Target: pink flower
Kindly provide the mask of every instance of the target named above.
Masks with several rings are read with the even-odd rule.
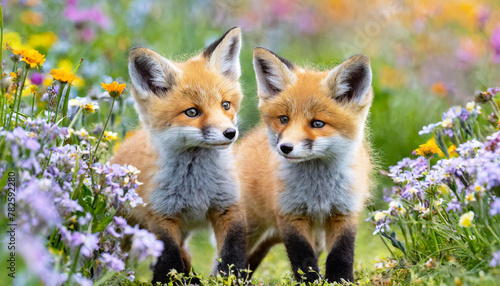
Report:
[[[106,29],[110,27],[111,23],[108,17],[102,13],[97,6],[89,9],[77,8],[78,0],[69,0],[67,5],[64,11],[64,16],[71,21],[75,23],[88,22],[93,22],[100,26],[101,28]]]
[[[490,40],[493,50],[493,62],[496,63],[500,63],[500,25],[496,27],[496,28],[493,32],[491,37]]]

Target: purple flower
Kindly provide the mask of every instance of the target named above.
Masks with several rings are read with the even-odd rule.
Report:
[[[462,108],[461,112],[460,113],[459,117],[462,121],[466,121],[470,114],[469,112],[466,108]]]
[[[98,249],[98,243],[99,239],[97,234],[89,234],[81,233],[76,231],[72,233],[72,232],[63,226],[59,226],[59,231],[64,242],[73,249],[81,246],[80,254],[86,257],[90,257],[94,251]]]
[[[127,174],[126,169],[121,166],[122,165],[116,164],[112,164],[110,168],[110,174],[117,177],[122,177],[126,175]]]
[[[92,255],[93,251],[98,249],[98,242],[99,240],[97,234],[81,234],[80,238],[82,242],[81,254],[86,257],[90,257]]]
[[[90,9],[77,8],[78,0],[69,0],[67,6],[64,11],[64,16],[71,21],[75,23],[89,22],[93,22],[97,24],[102,28],[106,29],[110,27],[111,23],[108,17],[104,15],[101,11],[97,6]]]
[[[160,256],[163,250],[163,241],[157,240],[155,235],[151,233],[144,229],[139,229],[137,224],[134,228],[127,226],[124,231],[124,233],[132,235],[132,246],[130,252],[131,256],[141,261],[147,260],[152,257],[156,258]]]
[[[453,198],[451,202],[447,204],[447,208],[446,210],[447,212],[452,211],[459,212],[463,209],[462,208],[460,204],[456,198]]]
[[[40,85],[44,80],[44,75],[41,73],[37,72],[33,72],[31,75],[30,79],[33,84],[36,85]]]
[[[64,192],[61,197],[56,198],[54,201],[59,208],[61,214],[66,217],[71,215],[74,212],[79,211],[83,211],[83,209],[78,202],[73,200],[69,198],[69,193],[65,192]]]
[[[74,280],[78,285],[85,286],[92,286],[93,284],[93,282],[91,280],[84,277],[83,276],[81,273],[77,273],[72,276],[72,280]]]
[[[490,266],[492,267],[496,267],[500,266],[500,251],[498,251],[493,253],[492,254],[492,261],[490,262]]]
[[[500,214],[500,198],[495,197],[493,202],[491,204],[491,208],[489,212],[491,216],[494,216]]]
[[[488,87],[487,92],[493,95],[494,97],[499,91],[500,93],[500,87],[491,87],[493,88],[489,88]]]
[[[118,258],[113,256],[108,253],[103,253],[102,256],[102,261],[106,266],[107,267],[115,271],[122,271],[125,267],[125,265],[123,261]]]
[[[24,272],[24,274],[30,276],[32,275],[37,277],[46,285],[62,285],[66,280],[64,276],[57,273],[54,269],[53,260],[46,248],[43,240],[35,236],[30,236],[23,232],[18,232],[18,244],[23,246],[18,250],[29,270]]]
[[[493,50],[493,59],[492,59],[494,63],[500,63],[500,26],[497,26],[495,30],[493,32],[490,39],[491,46]]]

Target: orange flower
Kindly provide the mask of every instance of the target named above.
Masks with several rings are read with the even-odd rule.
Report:
[[[112,98],[116,98],[121,95],[126,86],[126,84],[119,84],[115,81],[114,81],[110,84],[101,83],[102,88],[106,90]]]
[[[448,93],[448,89],[445,83],[441,82],[435,82],[431,87],[432,92],[438,95],[442,96],[446,96]]]
[[[434,138],[433,138],[429,140],[424,144],[420,145],[415,151],[417,155],[423,156],[427,158],[429,158],[433,156],[435,154],[441,152],[441,151],[437,145]]]
[[[25,62],[32,68],[39,66],[41,67],[45,61],[45,55],[43,55],[36,50],[32,49],[13,49],[13,53],[17,55],[21,55],[22,57],[21,61]]]
[[[64,69],[52,69],[50,72],[54,79],[59,81],[62,83],[69,83],[71,84],[75,78],[75,75],[74,75],[70,72]]]

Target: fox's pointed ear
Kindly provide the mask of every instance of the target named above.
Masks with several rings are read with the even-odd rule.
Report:
[[[144,48],[135,48],[130,51],[129,58],[129,73],[133,85],[138,92],[140,97],[145,98],[152,95],[161,96],[169,92],[175,84],[178,79],[182,74],[182,71],[176,67],[174,63],[166,59],[150,49]]]
[[[295,68],[291,62],[262,47],[258,47],[254,49],[253,60],[254,69],[256,74],[259,97],[265,100],[274,97],[285,89],[287,85],[291,84],[297,79],[293,71]]]
[[[231,80],[238,80],[241,75],[241,70],[239,58],[241,46],[241,29],[238,27],[234,27],[226,32],[223,36],[206,48],[203,53],[203,57],[207,59],[209,67],[214,69]]]
[[[345,61],[341,64],[330,71],[325,81],[326,84],[330,92],[332,98],[340,102],[353,102],[362,105],[365,101],[370,90],[372,81],[372,73],[370,65],[370,59],[364,55],[355,55]]]

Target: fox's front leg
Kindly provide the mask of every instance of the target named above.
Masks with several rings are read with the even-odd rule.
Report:
[[[171,282],[172,278],[169,273],[173,268],[179,273],[184,273],[190,270],[185,267],[188,267],[184,261],[182,252],[180,247],[182,240],[180,226],[180,222],[176,219],[153,219],[148,224],[148,229],[157,235],[158,239],[162,241],[164,245],[164,249],[154,268],[153,275],[153,286],[157,282],[166,283]]]
[[[232,274],[247,276],[239,272],[246,268],[246,230],[243,212],[238,204],[236,204],[224,210],[212,210],[209,215],[212,226],[216,237],[218,252],[218,257],[220,258],[221,262],[217,264],[217,273],[225,275],[229,275],[231,270]]]
[[[341,282],[342,279],[350,282],[354,282],[353,272],[355,239],[357,227],[357,216],[350,216],[348,217],[335,217],[327,219],[325,227],[326,239],[326,246],[329,253],[327,257],[325,277],[330,283],[335,282]]]
[[[313,245],[314,240],[312,236],[310,220],[304,217],[282,215],[278,219],[278,223],[282,238],[286,248],[293,272],[297,281],[305,280],[305,282],[312,282],[320,277],[317,257]],[[299,274],[299,268],[304,274]]]

